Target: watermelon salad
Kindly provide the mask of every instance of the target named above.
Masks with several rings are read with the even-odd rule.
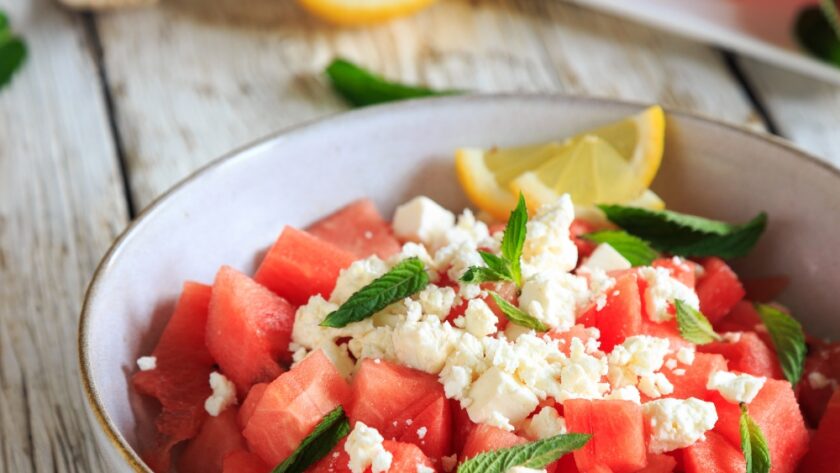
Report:
[[[140,358],[131,382],[137,393],[157,400],[156,435],[145,440],[142,458],[154,472],[205,473],[328,472],[376,473],[483,472],[615,473],[816,472],[840,471],[840,345],[805,336],[787,309],[771,302],[785,285],[784,277],[742,280],[725,260],[748,252],[764,228],[764,216],[739,226],[676,213],[603,205],[601,218],[577,219],[569,196],[528,213],[523,198],[508,222],[495,222],[466,210],[458,216],[422,195],[398,207],[389,223],[368,199],[356,201],[302,230],[285,226],[253,275],[223,265],[210,285],[186,281],[174,311],[151,354]]]

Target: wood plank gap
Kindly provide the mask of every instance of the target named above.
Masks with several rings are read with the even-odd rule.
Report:
[[[111,89],[104,57],[104,51],[100,34],[97,26],[95,14],[86,11],[82,16],[85,29],[90,43],[102,93],[105,103],[109,127],[114,143],[123,190],[123,194],[129,218],[132,221],[137,215],[137,210],[133,195],[122,137],[117,122],[116,107]]]
[[[759,116],[768,132],[776,135],[783,136],[773,117],[769,109],[760,97],[750,79],[743,70],[738,62],[735,54],[726,50],[719,50],[720,53],[727,68],[733,77],[741,86],[745,95]]]

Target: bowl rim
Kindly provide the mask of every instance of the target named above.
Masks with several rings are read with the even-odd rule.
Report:
[[[89,342],[88,338],[89,318],[92,302],[97,297],[100,284],[122,249],[130,240],[134,232],[166,205],[171,197],[189,184],[216,169],[246,157],[249,152],[280,140],[289,139],[300,133],[322,127],[336,126],[346,121],[365,120],[368,116],[390,113],[401,113],[422,108],[499,101],[522,102],[551,102],[558,105],[576,102],[592,106],[626,107],[639,109],[650,106],[652,102],[608,98],[560,93],[480,93],[416,99],[361,108],[314,119],[276,131],[236,148],[201,166],[178,181],[154,199],[131,220],[110,245],[95,269],[85,292],[78,321],[77,346],[79,372],[88,410],[93,415],[100,430],[134,471],[140,473],[153,473],[118,430],[107,413],[93,384],[88,354]],[[743,124],[726,122],[702,113],[679,108],[662,106],[666,114],[720,129],[736,132],[750,139],[759,140],[788,152],[807,163],[816,166],[840,179],[840,169],[811,153],[800,148],[785,138],[751,128]]]

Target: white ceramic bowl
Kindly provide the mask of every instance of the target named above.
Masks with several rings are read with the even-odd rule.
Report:
[[[210,282],[222,263],[253,272],[257,255],[273,241],[284,224],[301,226],[362,195],[372,198],[387,216],[398,203],[423,193],[456,210],[468,205],[453,172],[453,149],[462,146],[504,146],[556,139],[639,111],[642,105],[594,99],[539,95],[508,95],[504,96],[466,96],[416,101],[359,110],[278,134],[229,155],[188,178],[149,207],[116,242],[98,268],[89,288],[81,317],[79,338],[82,380],[104,452],[115,471],[147,471],[134,450],[151,427],[148,411],[127,382],[139,355],[150,353],[183,283],[187,279]],[[836,289],[840,287],[840,254],[835,247],[840,201],[840,173],[783,141],[688,114],[672,112],[668,115],[665,161],[653,188],[675,209],[732,221],[744,221],[762,209],[771,216],[767,233],[750,257],[737,263],[744,274],[789,274],[793,281],[784,298],[813,334],[840,337],[840,319],[835,314]]]

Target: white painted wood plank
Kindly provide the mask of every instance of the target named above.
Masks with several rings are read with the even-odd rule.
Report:
[[[127,220],[115,153],[97,73],[82,19],[76,14],[67,13],[50,0],[6,0],[3,5],[16,29],[25,35],[30,52],[28,61],[9,87],[0,92],[0,284],[0,472],[105,472],[86,417],[77,368],[76,329],[83,290],[100,256]]]
[[[559,2],[493,0],[484,2],[446,0],[414,17],[367,29],[337,29],[313,21],[288,1],[265,0],[205,2],[194,0],[171,0],[154,9],[108,13],[97,17],[105,49],[105,63],[114,93],[119,130],[123,138],[133,194],[140,207],[204,162],[277,129],[342,110],[345,106],[333,96],[318,74],[333,56],[341,54],[396,79],[425,82],[435,86],[490,91],[562,91],[658,102],[740,123],[757,124],[757,117],[715,50]]]
[[[818,80],[785,70],[776,68],[754,60],[742,58],[740,64],[757,94],[778,128],[778,132],[806,150],[815,154],[835,166],[840,167],[840,101],[840,86]]]

